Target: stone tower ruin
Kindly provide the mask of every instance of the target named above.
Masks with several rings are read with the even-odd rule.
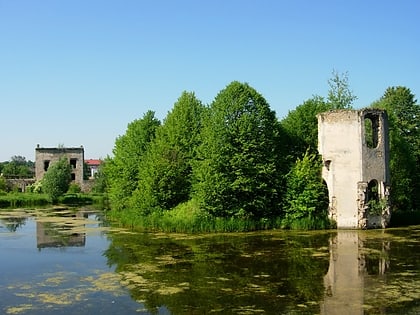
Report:
[[[83,146],[79,147],[53,147],[48,148],[40,147],[38,144],[35,150],[35,176],[37,181],[42,179],[44,175],[48,169],[50,165],[60,160],[61,157],[66,157],[71,167],[71,178],[72,182],[77,183],[82,189],[84,182],[84,150]]]
[[[337,222],[337,228],[384,228],[388,225],[390,217],[389,202],[390,177],[389,172],[389,148],[387,115],[385,111],[376,109],[365,109],[361,110],[335,110],[318,114],[318,151],[322,155],[323,163],[322,176],[327,185],[329,194],[329,217]]]

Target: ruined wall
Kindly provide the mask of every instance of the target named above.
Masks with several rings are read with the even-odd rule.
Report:
[[[67,158],[72,169],[72,181],[78,184],[83,189],[83,178],[84,154],[84,150],[83,146],[79,147],[63,148],[43,148],[38,145],[35,151],[35,176],[37,181],[43,178],[44,174],[48,170],[49,166],[58,161],[61,157],[65,156]]]
[[[384,111],[372,109],[358,110],[336,110],[318,114],[318,151],[322,156],[324,165],[322,172],[323,177],[327,184],[329,192],[330,210],[330,217],[336,221],[339,228],[360,228],[385,226],[389,220],[389,207],[385,207],[384,212],[377,215],[369,215],[368,202],[373,198],[379,202],[389,193],[389,163],[388,158],[389,154],[388,141],[387,117]]]

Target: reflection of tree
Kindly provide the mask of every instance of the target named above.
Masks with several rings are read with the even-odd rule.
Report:
[[[8,218],[4,218],[0,219],[8,230],[11,232],[16,232],[18,228],[19,228],[25,225],[27,218],[25,217],[6,217]]]
[[[328,267],[328,257],[313,255],[313,250],[327,251],[328,233],[317,233],[304,235],[280,233],[275,235],[269,234],[244,234],[216,235],[178,239],[167,237],[157,237],[153,234],[110,234],[111,244],[105,253],[109,265],[115,265],[122,278],[122,282],[128,287],[134,300],[142,301],[151,312],[155,312],[159,306],[165,305],[173,314],[207,313],[211,311],[222,313],[260,312],[273,313],[283,313],[295,309],[297,304],[304,304],[306,313],[319,312],[319,306],[310,303],[321,300],[324,292],[323,277]]]

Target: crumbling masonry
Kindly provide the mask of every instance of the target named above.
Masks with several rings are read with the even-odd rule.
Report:
[[[83,190],[84,184],[84,150],[83,146],[79,147],[66,147],[68,148],[60,147],[48,148],[40,147],[38,144],[35,150],[35,176],[37,181],[42,179],[44,175],[48,169],[50,165],[60,160],[61,157],[66,157],[68,160],[72,170],[71,175],[72,182],[77,183]]]
[[[322,175],[327,185],[329,193],[329,217],[337,222],[337,228],[384,228],[388,225],[390,218],[389,195],[390,186],[388,124],[386,111],[375,109],[364,109],[362,110],[336,110],[322,113],[318,115],[318,151],[322,155],[323,163]]]

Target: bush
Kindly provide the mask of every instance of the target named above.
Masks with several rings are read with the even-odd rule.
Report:
[[[71,183],[69,186],[69,188],[67,192],[68,193],[72,194],[76,194],[81,192],[81,190],[80,186],[76,183]]]

